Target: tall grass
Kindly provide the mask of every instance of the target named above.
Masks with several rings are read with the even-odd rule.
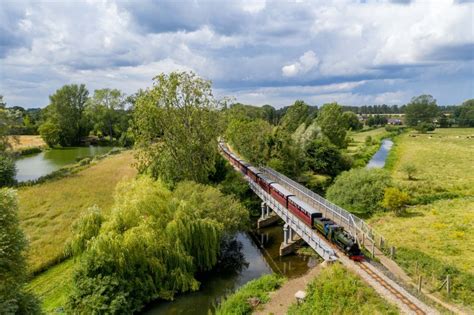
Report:
[[[388,303],[358,277],[338,264],[334,264],[322,270],[318,277],[311,282],[306,289],[307,295],[306,300],[300,304],[294,304],[288,309],[288,314],[293,315],[298,315],[325,314],[329,315],[336,314],[398,314],[398,310],[395,306]]]

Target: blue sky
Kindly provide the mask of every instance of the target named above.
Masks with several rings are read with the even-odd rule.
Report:
[[[313,106],[334,101],[349,105],[378,104],[402,104],[419,94],[430,93],[442,104],[458,104],[474,96],[474,3],[470,1],[437,0],[427,1],[400,0],[396,1],[273,1],[269,0],[191,1],[92,1],[35,1],[1,0],[0,8],[0,91],[9,106],[42,107],[48,105],[48,96],[64,84],[85,83],[91,92],[99,88],[119,88],[128,94],[150,86],[155,75],[176,70],[191,70],[212,81],[216,97],[232,97],[241,102],[258,105],[269,104],[280,108],[301,98]]]

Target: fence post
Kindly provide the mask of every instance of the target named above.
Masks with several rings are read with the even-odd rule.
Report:
[[[418,281],[418,292],[421,292],[422,282],[422,277],[420,274]]]
[[[390,249],[390,255],[393,260],[395,257],[395,253],[396,251],[394,246],[393,245]]]
[[[446,279],[446,283],[447,293],[449,295],[451,291],[451,280],[450,275],[447,275]]]
[[[382,250],[384,246],[384,240],[382,236],[380,236],[380,249]]]
[[[365,243],[365,234],[363,231],[362,236],[362,244],[364,247]]]
[[[372,246],[372,258],[375,258],[375,245],[373,241]]]

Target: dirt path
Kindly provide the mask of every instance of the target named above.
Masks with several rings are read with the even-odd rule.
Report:
[[[286,314],[288,307],[296,301],[295,297],[295,293],[300,290],[305,291],[307,286],[311,280],[313,280],[321,270],[323,266],[318,265],[302,276],[288,281],[278,290],[270,294],[270,301],[263,305],[263,308],[256,311],[252,314],[263,315],[273,314],[275,315]]]

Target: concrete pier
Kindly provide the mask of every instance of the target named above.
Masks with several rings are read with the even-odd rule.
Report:
[[[269,226],[273,224],[279,220],[279,216],[272,211],[270,207],[267,206],[265,202],[261,202],[261,216],[258,220],[257,223],[257,228],[261,228]]]
[[[285,224],[283,228],[284,237],[284,241],[282,242],[280,246],[279,253],[280,256],[284,256],[292,253],[300,247],[301,243],[303,243],[303,240],[295,233],[294,232],[288,224]]]

